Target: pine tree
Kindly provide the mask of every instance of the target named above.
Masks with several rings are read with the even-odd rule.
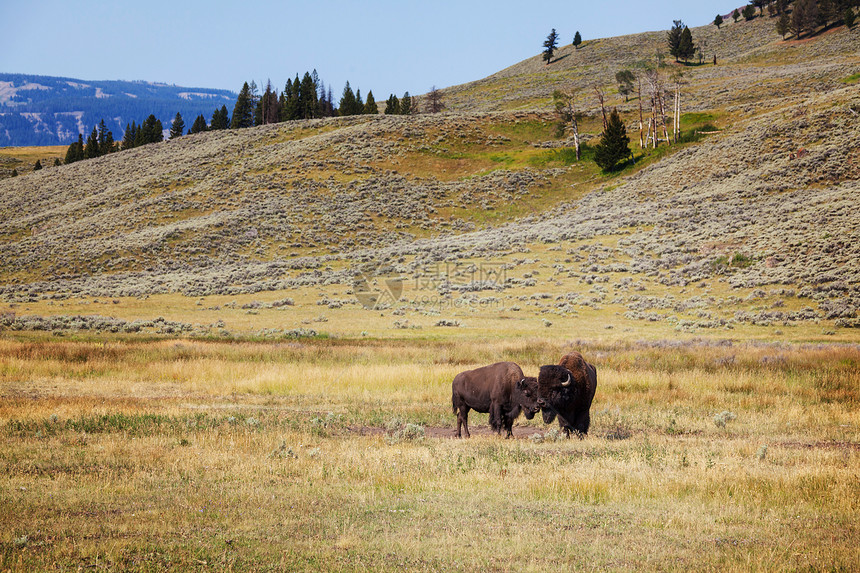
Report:
[[[228,129],[230,125],[230,122],[226,105],[222,105],[221,109],[216,109],[213,113],[210,123],[210,130],[219,130]]]
[[[38,158],[35,164],[33,170],[36,171],[41,170],[43,167],[40,160]]]
[[[84,148],[83,137],[79,132],[79,137],[77,142],[72,143],[67,150],[64,163],[66,164],[70,164],[83,159],[83,146]]]
[[[633,92],[633,83],[635,79],[635,76],[631,70],[623,70],[616,73],[615,78],[619,85],[619,94],[625,96],[625,101],[629,101],[629,94]]]
[[[366,114],[375,115],[379,113],[377,104],[371,90],[369,90],[367,98],[364,107],[364,113]]]
[[[777,20],[776,25],[776,32],[782,36],[783,40],[785,40],[785,36],[790,29],[790,18],[787,12],[782,12]]]
[[[138,128],[134,121],[129,125],[128,123],[126,126],[121,145],[122,149],[130,149],[134,147],[135,137]]]
[[[413,111],[413,102],[411,97],[408,91],[406,91],[400,101],[400,113],[403,115],[412,115]]]
[[[357,115],[357,99],[348,81],[347,81],[345,86],[343,92],[338,108],[340,117],[341,116]]]
[[[60,162],[59,158],[55,158],[54,161],[53,165],[56,167],[57,167],[61,166],[61,162]]]
[[[107,127],[103,119],[102,119],[98,125],[98,143],[99,155],[105,155],[114,151],[115,151],[115,144],[112,133]]]
[[[555,29],[553,28],[547,38],[543,43],[544,51],[542,55],[543,60],[546,62],[546,66],[550,64],[556,48],[557,48],[557,42],[558,36]]]
[[[671,29],[667,34],[667,43],[670,55],[674,56],[677,63],[680,57],[680,53],[679,51],[682,31],[686,27],[681,20],[675,20]]]
[[[740,17],[740,13],[737,8],[733,11],[732,16],[732,18],[736,24]]]
[[[94,158],[99,157],[98,134],[97,128],[93,126],[93,130],[87,140],[86,144],[84,148],[84,159],[90,159]]]
[[[256,81],[252,80],[249,87],[250,101],[250,106],[252,118],[252,122],[251,126],[261,125],[260,95]]]
[[[613,171],[619,162],[628,158],[631,154],[629,147],[629,138],[626,133],[626,129],[618,114],[617,109],[613,109],[609,117],[606,130],[604,132],[599,143],[595,148],[595,161],[599,167],[605,171]]]
[[[582,38],[579,31],[576,31],[572,44],[575,48],[576,50],[582,43]]]
[[[743,9],[741,13],[746,21],[750,21],[755,18],[755,7],[751,4],[747,4]]]
[[[306,71],[300,85],[300,113],[302,119],[311,119],[317,117],[318,105],[318,100],[317,87],[311,75]]]
[[[230,126],[231,129],[239,129],[253,127],[254,117],[255,103],[252,98],[251,89],[248,83],[245,82],[238,96],[234,107],[232,119]]]
[[[685,63],[695,54],[695,47],[693,41],[691,31],[686,25],[681,33],[678,49],[678,57],[684,60]]]
[[[163,127],[161,122],[152,113],[141,125],[135,136],[135,147],[139,146],[163,141]]]
[[[332,105],[328,98],[328,92],[324,83],[320,82],[318,91],[319,95],[318,104],[318,117],[330,117],[332,114],[331,109]]]
[[[723,22],[723,17],[719,14],[717,14],[713,22],[717,27],[719,29]]]
[[[282,92],[279,100],[280,114],[280,121],[290,121],[298,118],[298,101],[293,92],[293,83],[292,79],[288,79]]]
[[[819,14],[817,24],[827,27],[826,26],[831,22],[837,22],[843,15],[840,3],[835,0],[818,0]]]
[[[171,128],[169,134],[169,139],[174,139],[183,135],[185,130],[185,123],[179,111],[177,113],[171,125]]]
[[[395,94],[391,94],[386,103],[386,107],[383,114],[390,115],[396,115],[401,113],[400,101]]]
[[[281,121],[280,112],[280,100],[277,92],[272,86],[268,79],[265,91],[260,101],[260,120],[263,125],[274,123]]]
[[[207,131],[208,127],[205,118],[202,114],[199,114],[192,125],[189,134],[195,134]]]
[[[820,21],[820,17],[819,4],[817,0],[805,0],[804,17],[804,26],[809,35],[812,35],[815,31]]]

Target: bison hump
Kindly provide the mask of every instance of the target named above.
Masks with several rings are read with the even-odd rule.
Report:
[[[570,371],[575,381],[579,384],[586,390],[586,395],[593,395],[595,390],[594,383],[589,375],[589,365],[584,359],[580,353],[576,351],[572,351],[561,358],[560,365]]]
[[[587,363],[579,352],[574,351],[563,356],[559,364],[571,372],[574,378],[578,381],[588,381],[588,376]]]

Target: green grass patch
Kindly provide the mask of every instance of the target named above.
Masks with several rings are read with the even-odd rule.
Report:
[[[575,147],[567,147],[548,150],[536,156],[529,159],[528,163],[533,166],[538,167],[548,167],[561,165],[568,166],[584,162],[593,162],[594,150],[586,144],[582,144],[580,149],[581,151],[581,159],[577,160]]]
[[[728,255],[722,255],[713,260],[711,264],[714,268],[734,267],[735,268],[746,268],[754,264],[755,260],[751,257],[737,251],[730,259]]]
[[[841,80],[844,83],[854,83],[860,81],[860,73],[855,73]]]
[[[501,123],[488,125],[487,130],[495,134],[506,136],[513,140],[521,142],[526,141],[553,139],[555,126],[554,122],[543,121],[535,119],[510,123]]]
[[[687,126],[697,124],[712,123],[717,121],[717,117],[715,114],[706,112],[692,112],[688,113],[682,114],[681,119],[682,126]]]

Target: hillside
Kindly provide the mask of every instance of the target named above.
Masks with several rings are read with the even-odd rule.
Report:
[[[214,110],[224,105],[232,108],[236,95],[226,90],[181,87],[148,82],[114,81],[92,81],[69,78],[0,73],[0,146],[39,146],[69,144],[77,140],[79,132],[85,136],[103,119],[117,140],[121,139],[126,125],[134,121],[139,123],[153,113],[168,129],[177,112],[181,113],[189,127],[197,115],[202,114],[208,119]]]
[[[425,336],[454,325],[464,332],[612,337],[714,335],[807,339],[827,336],[851,341],[860,299],[860,234],[854,209],[860,185],[860,149],[857,34],[842,27],[804,42],[779,42],[768,19],[692,30],[718,56],[718,65],[686,66],[683,127],[712,123],[723,130],[698,141],[641,155],[636,166],[612,176],[602,175],[590,161],[572,162],[556,137],[548,97],[556,86],[614,86],[615,71],[651,57],[661,46],[663,32],[588,41],[577,51],[566,47],[548,69],[534,57],[478,82],[445,90],[449,113],[434,116],[333,118],[195,135],[0,182],[0,281],[7,328],[119,328],[164,316],[195,332],[282,335],[308,328],[334,335]],[[601,132],[594,105],[582,96],[590,116],[582,126],[591,139]],[[117,322],[54,319],[66,315],[106,315]],[[634,105],[610,96],[632,126]]]
[[[741,112],[749,105],[757,111],[783,105],[793,97],[802,98],[813,92],[826,92],[845,85],[841,80],[858,71],[860,60],[856,49],[857,35],[840,27],[818,36],[797,41],[783,41],[775,31],[773,18],[759,17],[751,21],[723,24],[720,29],[713,25],[691,28],[694,42],[703,49],[703,64],[699,65],[697,57],[687,66],[676,66],[666,50],[666,30],[603,39],[587,40],[577,49],[570,45],[561,46],[551,64],[547,67],[538,52],[532,57],[481,80],[449,88],[444,92],[447,109],[459,111],[549,108],[553,89],[580,89],[584,98],[593,100],[592,91],[595,84],[617,92],[616,72],[625,69],[633,70],[656,62],[655,54],[664,54],[664,61],[675,68],[680,68],[691,83],[684,105],[685,110],[724,109]],[[625,105],[618,100],[619,109],[633,110],[635,103]],[[714,55],[718,65],[712,65]]]

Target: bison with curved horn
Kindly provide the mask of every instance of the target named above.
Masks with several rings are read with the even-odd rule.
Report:
[[[580,353],[575,351],[563,356],[559,364],[542,366],[538,378],[540,398],[543,402],[542,415],[545,423],[550,424],[557,418],[560,426],[568,437],[574,432],[581,438],[587,435],[590,424],[590,407],[596,390],[597,382],[596,368],[584,360]]]
[[[461,428],[465,431],[465,438],[471,437],[468,427],[468,414],[470,409],[483,413],[489,413],[489,424],[495,432],[500,433],[503,426],[506,431],[506,438],[512,437],[513,421],[523,412],[527,419],[532,419],[542,406],[538,399],[538,383],[536,378],[524,376],[520,367],[512,362],[500,362],[494,364],[463,372],[455,377],[452,384],[452,403],[453,411],[457,416],[457,437],[462,437]]]

